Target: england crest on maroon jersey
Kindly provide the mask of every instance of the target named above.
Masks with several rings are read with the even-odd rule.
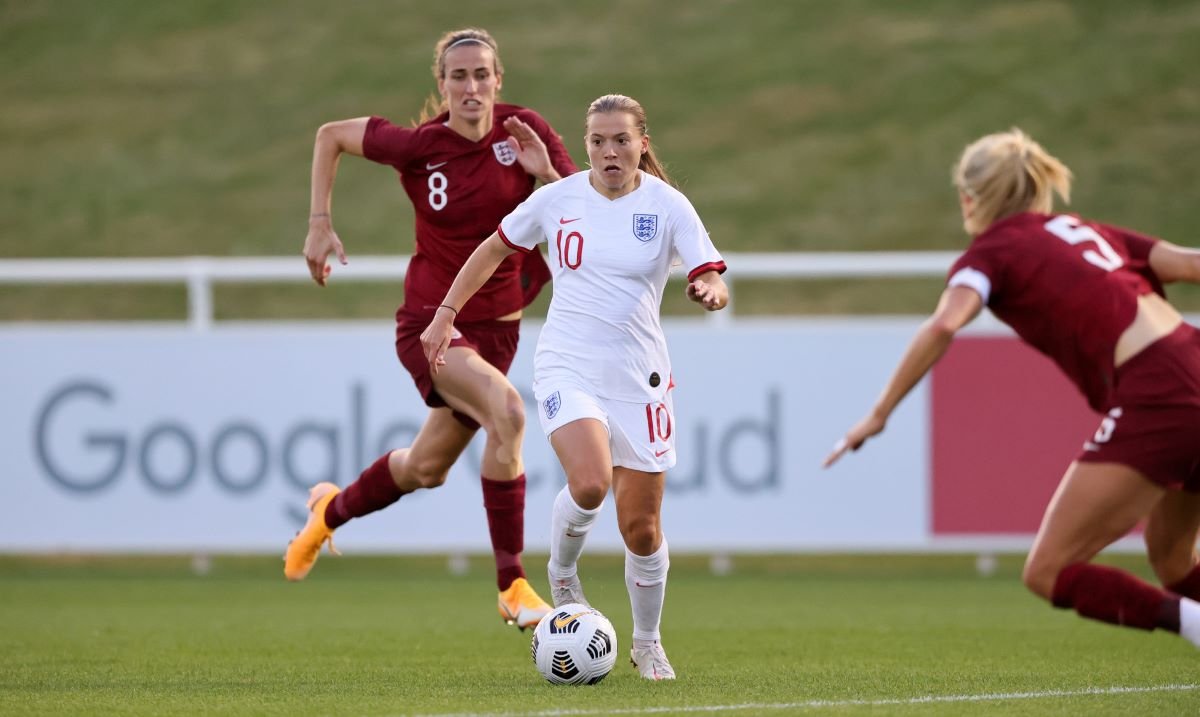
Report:
[[[649,214],[633,214],[633,233],[636,238],[643,242],[647,242],[653,239],[657,233],[657,215]]]
[[[504,166],[510,166],[514,164],[517,158],[515,152],[507,141],[501,141],[493,144],[492,147],[497,160]]]

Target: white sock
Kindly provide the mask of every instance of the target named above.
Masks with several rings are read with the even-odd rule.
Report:
[[[578,506],[570,494],[568,487],[564,486],[557,496],[553,506],[551,528],[551,545],[548,572],[554,579],[567,579],[577,574],[577,561],[582,551],[587,535],[604,505],[588,511]]]
[[[1187,639],[1195,646],[1200,647],[1200,603],[1185,597],[1180,599],[1180,635]]]
[[[626,548],[625,573],[625,580],[631,603],[633,618],[633,637],[635,644],[639,641],[656,641],[660,639],[660,623],[664,603],[666,582],[669,566],[668,544],[664,537],[659,549],[648,556],[638,556]]]

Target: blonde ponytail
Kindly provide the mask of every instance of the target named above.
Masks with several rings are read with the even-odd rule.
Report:
[[[1073,175],[1066,166],[1020,129],[1014,128],[1006,132],[987,135],[970,144],[963,152],[953,171],[953,180],[958,189],[973,200],[973,209],[964,222],[965,230],[974,237],[998,220],[1025,211],[1050,212],[1053,208],[1053,196],[1056,192],[1065,203],[1069,203]]]

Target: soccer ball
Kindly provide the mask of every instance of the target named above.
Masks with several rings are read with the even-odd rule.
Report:
[[[553,684],[595,684],[602,680],[615,666],[617,651],[617,641],[615,631],[609,620],[598,611],[583,604],[565,604],[553,610],[539,622],[533,634],[531,651],[534,663],[544,678]]]

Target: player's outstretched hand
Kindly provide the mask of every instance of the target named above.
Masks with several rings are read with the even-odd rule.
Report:
[[[856,424],[847,432],[845,436],[836,442],[831,453],[824,460],[823,467],[828,468],[839,459],[848,451],[857,451],[867,439],[882,432],[886,425],[885,420],[871,413]]]
[[[506,119],[503,123],[504,129],[512,135],[506,140],[516,154],[517,160],[527,173],[539,178],[545,178],[557,175],[551,163],[547,147],[539,135],[526,123],[514,115]]]
[[[342,265],[348,264],[343,244],[327,218],[323,220],[310,221],[309,228],[303,251],[311,276],[316,283],[323,287],[331,271],[327,261],[330,254],[335,254]]]
[[[698,279],[689,283],[686,288],[686,295],[688,299],[699,304],[708,311],[716,311],[722,309],[727,303],[727,293],[724,289],[723,281],[720,286]]]
[[[420,340],[432,374],[436,375],[440,366],[446,365],[445,354],[454,333],[453,323],[454,313],[452,309],[439,306],[429,326],[422,332]]]

